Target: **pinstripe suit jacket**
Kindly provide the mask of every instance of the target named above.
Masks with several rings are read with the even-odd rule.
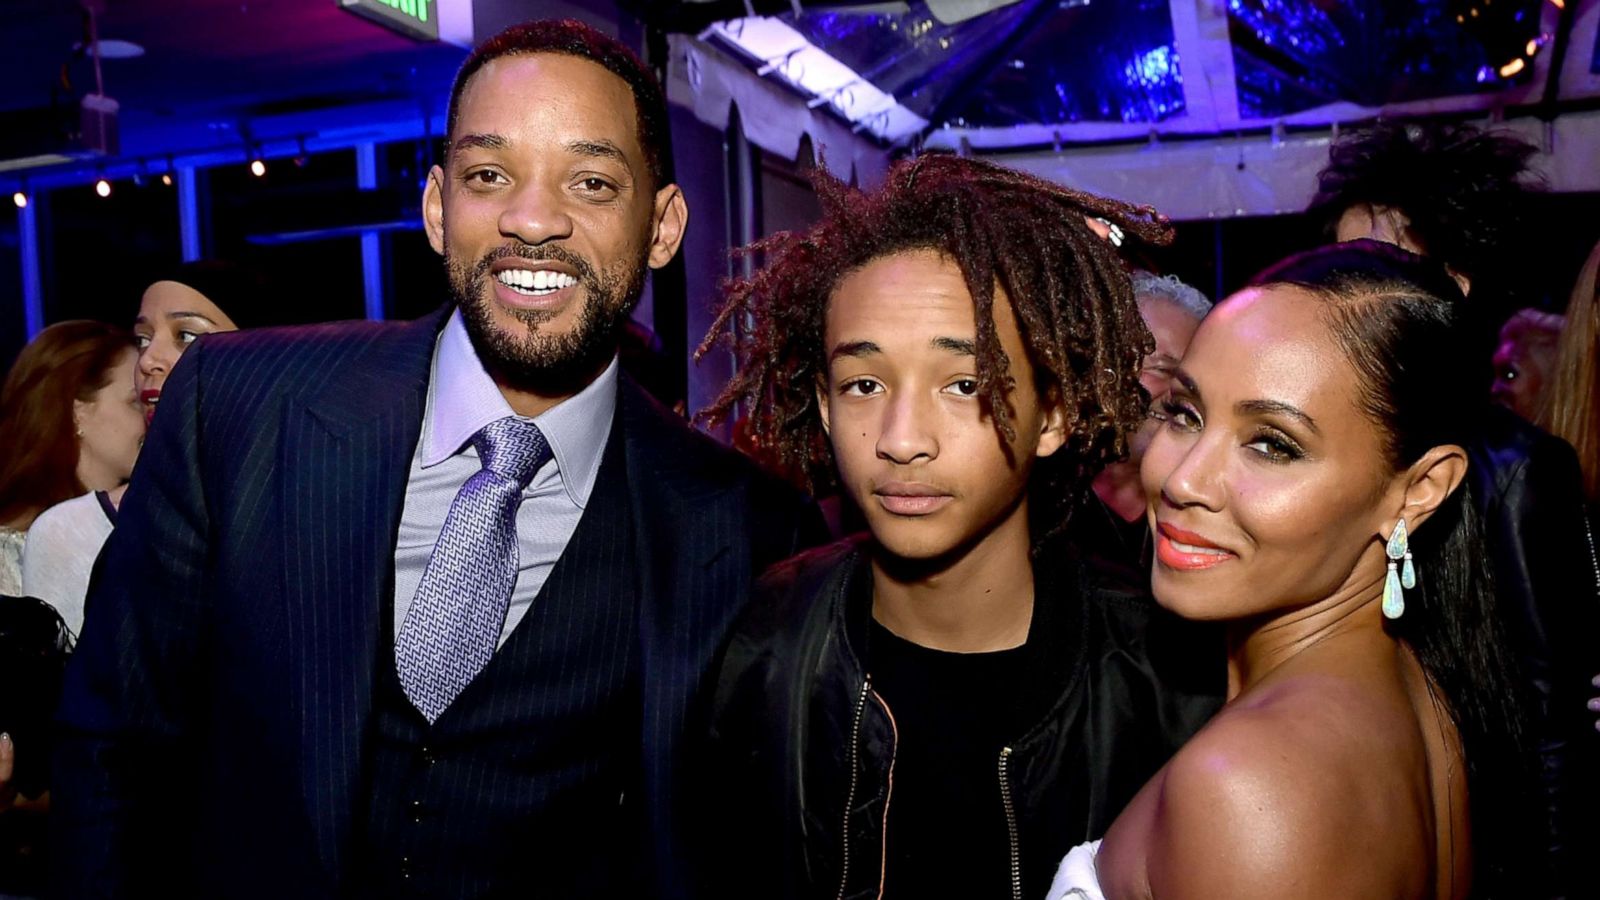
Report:
[[[383,637],[382,598],[393,590],[393,553],[409,465],[420,432],[431,354],[446,310],[412,323],[354,323],[209,336],[188,351],[172,375],[90,593],[86,625],[66,678],[54,775],[55,878],[63,896],[197,895],[211,897],[327,897],[348,895],[353,824],[365,792],[365,743],[373,705],[374,672]],[[704,711],[709,669],[758,569],[822,534],[814,508],[733,453],[693,432],[625,380],[618,403],[638,551],[641,773],[646,834],[642,848],[659,896],[686,895],[694,833],[683,770]],[[529,864],[559,866],[530,847]]]

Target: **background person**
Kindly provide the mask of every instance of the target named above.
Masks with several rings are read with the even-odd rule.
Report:
[[[147,422],[154,415],[165,380],[179,357],[198,338],[208,333],[236,331],[238,320],[256,325],[273,323],[259,278],[224,262],[206,261],[183,264],[155,279],[144,292],[132,327],[138,354],[134,380],[139,403]],[[112,532],[126,483],[105,491],[93,491],[62,502],[42,512],[34,523],[22,558],[22,589],[27,595],[43,599],[58,610],[74,635],[81,630],[91,571],[103,545]]]
[[[1144,523],[1145,502],[1138,472],[1144,451],[1158,424],[1149,416],[1129,439],[1128,459],[1108,463],[1092,483],[1092,493],[1085,496],[1067,524],[1074,550],[1103,572],[1121,580],[1138,593],[1148,589],[1149,532]],[[1130,276],[1141,317],[1154,339],[1155,348],[1142,359],[1139,382],[1152,400],[1163,396],[1194,332],[1212,305],[1201,292],[1173,276],[1161,276],[1137,269]]]
[[[0,387],[0,433],[5,436],[0,452],[0,594],[21,594],[21,558],[27,532],[40,513],[58,502],[89,490],[113,490],[130,476],[145,431],[134,390],[134,347],[127,331],[93,321],[68,321],[45,328],[23,349]]]

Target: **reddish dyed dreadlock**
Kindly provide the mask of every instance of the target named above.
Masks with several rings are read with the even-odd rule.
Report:
[[[870,193],[854,190],[818,166],[811,177],[825,214],[808,232],[775,234],[738,251],[766,262],[756,274],[724,284],[725,303],[696,355],[697,360],[720,341],[736,355],[737,373],[700,418],[713,423],[727,418],[739,403],[747,410],[746,435],[763,461],[817,494],[837,489],[837,476],[817,405],[817,386],[826,381],[825,310],[836,287],[846,275],[875,260],[902,252],[932,248],[959,265],[975,304],[978,393],[998,433],[1013,440],[1012,410],[1006,398],[1015,385],[992,318],[996,283],[1010,300],[1043,402],[1061,402],[1071,428],[1065,446],[1039,467],[1049,473],[1051,506],[1074,503],[1100,467],[1126,455],[1126,437],[1144,418],[1147,404],[1137,380],[1143,357],[1154,346],[1139,314],[1127,272],[1115,248],[1088,228],[1085,217],[1100,217],[1120,227],[1128,235],[1157,245],[1171,242],[1171,227],[1153,211],[1086,194],[990,163],[943,154],[929,154],[893,165],[882,188]]]

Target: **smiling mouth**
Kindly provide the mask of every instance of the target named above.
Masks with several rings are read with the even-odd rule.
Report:
[[[544,269],[536,270],[510,268],[494,273],[494,280],[518,294],[530,297],[544,297],[577,284],[579,280],[573,275]]]
[[[1213,545],[1180,540],[1180,536],[1190,538],[1191,541],[1203,538],[1159,523],[1156,538],[1156,556],[1160,563],[1170,568],[1182,571],[1194,571],[1208,569],[1237,557],[1233,552]]]

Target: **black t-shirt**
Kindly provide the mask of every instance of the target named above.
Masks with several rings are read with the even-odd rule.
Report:
[[[875,689],[892,712],[896,733],[896,750],[887,812],[885,898],[961,897],[976,900],[1011,897],[1010,839],[999,774],[1001,752],[1042,718],[1063,689],[1060,659],[1050,659],[1047,616],[1052,603],[1037,604],[1026,644],[1018,648],[986,653],[953,653],[923,647],[899,637],[874,621],[868,639],[868,662]]]

